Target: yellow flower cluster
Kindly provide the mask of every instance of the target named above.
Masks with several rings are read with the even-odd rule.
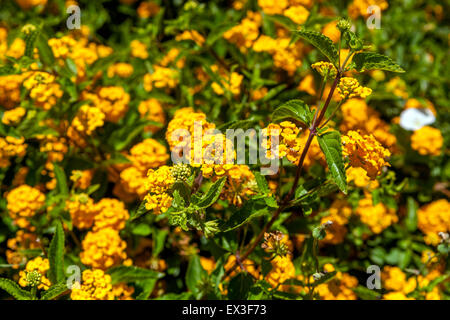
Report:
[[[28,219],[32,217],[44,206],[45,202],[45,196],[42,192],[37,189],[27,185],[22,185],[16,188],[15,188],[8,193],[6,198],[7,202],[7,208],[10,216],[14,221],[20,228],[25,228],[29,227],[30,223]]]
[[[388,208],[381,202],[374,206],[373,203],[372,197],[369,193],[364,196],[366,197],[358,201],[358,207],[356,210],[356,214],[360,217],[361,221],[369,227],[373,233],[378,234],[391,225],[397,222],[398,218],[396,214],[394,209]]]
[[[59,84],[55,82],[55,76],[51,74],[44,72],[37,71],[33,71],[27,78],[23,83],[24,87],[30,90],[30,96],[35,102],[37,106],[45,110],[49,110],[57,103],[58,99],[62,97],[63,93],[61,89]]]
[[[259,279],[260,277],[260,273],[255,262],[249,259],[246,259],[240,262],[245,269],[245,271],[252,275],[254,278]],[[234,255],[230,255],[227,260],[224,266],[224,267],[225,272],[229,272],[227,271],[236,264],[236,256]],[[241,269],[239,265],[238,267],[234,269],[226,279],[227,280],[231,279],[240,272],[243,270]]]
[[[25,115],[26,114],[26,110],[24,108],[20,107],[16,107],[16,108],[9,110],[8,110],[3,113],[2,122],[3,124],[13,126],[13,125],[17,125]]]
[[[105,117],[105,114],[97,107],[86,105],[81,106],[67,131],[67,135],[74,144],[80,147],[84,147],[86,144],[85,138],[93,133],[96,128],[103,126]]]
[[[343,153],[344,157],[348,157],[352,166],[355,167],[361,167],[366,171],[368,176],[372,179],[381,174],[381,168],[390,164],[384,160],[390,156],[390,151],[386,149],[371,135],[366,135],[362,136],[356,131],[351,130],[346,135],[342,137]]]
[[[86,194],[82,193],[73,195],[66,202],[66,209],[70,214],[73,226],[79,229],[87,229],[93,226],[94,218],[96,213],[94,210],[94,200]]]
[[[329,215],[325,216],[321,218],[321,224],[326,223],[331,220],[332,224],[326,228],[326,237],[320,242],[322,243],[337,244],[342,243],[347,232],[347,228],[345,227],[352,213],[352,209],[346,200],[337,199],[333,201],[333,202],[329,210]]]
[[[295,124],[289,121],[284,121],[279,124],[280,125],[272,123],[267,127],[262,130],[263,139],[262,143],[262,147],[267,150],[265,155],[270,159],[279,159],[286,157],[291,163],[297,164],[301,154],[301,138],[297,136],[301,130]],[[273,140],[277,135],[279,140],[277,145]],[[271,150],[274,143],[275,150]]]
[[[430,272],[425,276],[420,275],[407,278],[406,274],[398,267],[390,266],[385,266],[382,271],[381,278],[384,288],[390,292],[383,295],[383,300],[413,300],[414,298],[406,296],[410,293],[419,288],[422,288],[428,285],[431,281],[440,276],[440,272],[437,269]],[[431,291],[424,294],[424,298],[427,300],[440,300],[441,298],[439,286],[435,286]]]
[[[144,89],[151,92],[154,87],[160,89],[162,88],[171,89],[175,88],[178,83],[178,77],[179,75],[177,70],[164,67],[156,65],[153,66],[154,70],[152,74],[149,73],[144,76]]]
[[[322,77],[326,77],[329,79],[331,79],[335,77],[337,73],[336,67],[331,63],[322,61],[321,61],[311,65],[311,67],[319,73]]]
[[[106,228],[88,232],[83,241],[82,242],[82,248],[83,250],[80,254],[81,261],[84,265],[104,270],[121,263],[128,257],[125,251],[126,247],[126,242],[120,238],[119,231],[110,227]]]
[[[130,44],[131,52],[131,56],[137,58],[143,59],[147,59],[148,58],[148,54],[147,47],[144,43],[138,40],[132,40]]]
[[[177,58],[180,54],[180,49],[176,48],[171,48],[167,53],[161,60],[159,63],[160,66],[166,67],[173,62],[176,61],[176,67],[180,69],[184,67],[185,62],[185,58]]]
[[[304,6],[300,5],[294,5],[296,6],[291,6],[285,10],[284,10],[283,14],[294,22],[298,24],[302,24],[306,22],[309,16],[309,12]]]
[[[96,94],[84,91],[82,94],[82,98],[86,100],[91,100],[92,104],[103,112],[105,116],[105,120],[116,123],[125,115],[128,110],[128,104],[130,100],[130,96],[125,91],[122,87],[116,86],[110,86],[106,87],[102,87],[98,89]]]
[[[218,72],[221,78],[220,84],[216,82],[212,82],[211,86],[215,93],[219,95],[224,95],[224,89],[231,92],[235,96],[240,94],[241,90],[241,84],[244,77],[236,72],[232,72],[229,74],[225,71],[223,69],[219,69],[218,65],[213,65],[210,69],[214,72]]]
[[[272,55],[273,60],[275,67],[285,70],[291,77],[295,72],[302,64],[301,58],[303,46],[300,42],[291,43],[290,38],[285,35],[281,34],[275,39],[265,35],[261,35],[255,42],[253,46],[253,50],[257,52],[266,52]]]
[[[9,158],[17,156],[18,157],[24,157],[26,152],[27,146],[24,138],[17,138],[10,136],[0,137],[0,168],[8,167],[10,163]]]
[[[405,81],[399,77],[398,76],[393,78],[386,83],[386,91],[391,92],[395,95],[404,99],[408,98],[407,86]]]
[[[342,77],[338,85],[337,90],[341,98],[344,99],[352,98],[357,97],[365,98],[371,94],[372,93],[372,89],[365,87],[361,86],[358,81],[354,78],[348,77]]]
[[[35,249],[40,247],[36,234],[32,233],[25,232],[24,230],[18,230],[14,238],[7,239],[7,247],[6,254],[7,262],[12,265],[13,270],[18,268],[28,260],[24,252],[29,249]]]
[[[187,107],[189,108],[182,108],[177,110],[174,115],[171,121],[169,122],[165,137],[170,147],[171,151],[177,150],[181,150],[186,146],[187,134],[184,130],[188,131],[190,135],[190,144],[193,148],[194,144],[194,125],[196,123],[202,126],[202,131],[195,134],[203,136],[206,131],[216,128],[213,123],[209,123],[206,119],[206,115],[201,112],[195,112],[193,108]]]
[[[246,52],[250,48],[253,46],[254,41],[258,38],[259,34],[259,29],[261,25],[262,19],[260,13],[248,11],[246,16],[241,22],[241,23],[226,31],[222,36],[231,43],[235,44],[242,52]]]
[[[28,261],[26,265],[25,270],[19,272],[19,282],[18,280],[20,286],[25,287],[29,286],[27,279],[27,274],[31,272],[36,271],[41,275],[40,279],[40,283],[36,288],[41,289],[48,290],[51,285],[51,281],[45,276],[50,267],[48,259],[38,256],[32,260]]]
[[[123,78],[127,78],[131,76],[134,70],[132,65],[128,63],[124,63],[123,62],[119,63],[116,63],[110,66],[107,71],[107,76],[110,78],[114,78],[112,77],[117,76]]]
[[[360,133],[365,134],[371,134],[384,146],[393,151],[395,150],[396,140],[396,136],[390,132],[390,127],[386,122],[382,120],[378,112],[368,106],[364,99],[353,98],[355,99],[350,99],[343,103],[341,107],[342,115],[342,121],[340,125],[340,131],[346,132],[349,130],[359,130]]]
[[[97,269],[89,270],[83,270],[82,277],[82,282],[79,286],[79,288],[73,288],[71,294],[71,300],[114,300],[113,287],[111,283],[111,276],[107,274],[101,269]]]
[[[36,137],[40,142],[40,152],[48,154],[48,162],[59,162],[63,160],[64,156],[68,150],[67,142],[65,138],[61,137],[57,137],[53,135],[37,135]]]
[[[115,230],[122,230],[125,226],[125,222],[128,220],[129,216],[128,210],[125,207],[124,203],[116,199],[110,198],[102,198],[99,202],[95,204],[94,209],[95,214],[94,219],[94,226],[92,230],[95,232],[101,229],[111,228]]]
[[[295,278],[295,268],[290,255],[281,256],[279,255],[270,261],[272,266],[272,268],[268,274],[266,275],[265,280],[274,288],[281,284],[290,279]],[[287,286],[280,286],[280,290],[284,291]]]
[[[139,17],[145,19],[151,17],[155,15],[159,12],[160,8],[156,2],[152,1],[145,1],[140,3],[139,7],[137,9],[137,13]]]
[[[165,114],[162,105],[157,99],[151,98],[140,102],[138,107],[138,111],[142,118],[163,124],[165,124]],[[150,125],[145,127],[145,131],[149,131],[154,133],[160,130],[160,127],[154,125]]]
[[[47,272],[50,268],[49,260],[41,257],[37,257],[32,260],[28,261],[26,267],[25,265],[25,270],[19,271],[19,283],[22,287],[26,287],[30,285],[29,281],[27,279],[27,274],[31,272],[36,271],[41,275],[39,284],[36,288],[47,290],[50,288],[51,284],[50,280],[46,276]]]
[[[418,222],[418,228],[425,234],[424,241],[428,244],[436,245],[439,243],[440,239],[438,235],[439,232],[450,232],[450,202],[445,199],[440,199],[425,205],[417,210]]]
[[[194,30],[185,30],[184,32],[176,36],[175,39],[177,41],[187,40],[191,40],[195,42],[197,45],[201,47],[204,44],[205,40],[205,39],[198,31]]]
[[[427,155],[436,156],[440,155],[444,140],[440,130],[429,126],[424,126],[413,133],[411,137],[411,145],[412,149],[416,150],[419,154],[423,155]]]
[[[66,58],[72,59],[75,63],[77,70],[77,76],[75,80],[79,82],[85,79],[87,66],[91,65],[100,58],[103,58],[111,54],[113,50],[111,48],[88,41],[89,32],[85,26],[83,26],[78,40],[72,35],[64,36],[60,38],[52,38],[48,40],[48,43],[51,48],[54,55],[60,65],[64,65]]]
[[[149,169],[156,168],[165,164],[170,157],[165,146],[164,146],[154,139],[149,138],[136,145],[131,148],[129,157],[127,156],[131,163],[129,167],[120,172],[120,179],[122,186],[127,193],[136,194],[142,199],[147,192],[147,188],[145,186],[146,177]]]
[[[148,171],[148,177],[146,183],[146,187],[149,193],[145,196],[144,200],[146,201],[145,206],[147,210],[153,210],[153,214],[160,214],[165,212],[171,205],[173,198],[167,193],[172,186],[175,181],[172,175],[172,168],[164,165],[160,167],[156,170],[150,169]]]
[[[358,282],[357,278],[346,273],[338,271],[333,279],[325,283],[319,284],[316,289],[321,298],[325,300],[356,300],[357,296],[352,289],[358,286]],[[327,272],[331,272],[335,271],[334,266],[328,263],[323,266],[324,270]]]
[[[221,199],[226,200],[236,206],[241,206],[245,200],[247,200],[253,195],[257,193],[257,188],[256,181],[254,175],[250,169],[247,165],[228,165],[216,165],[214,171],[215,169],[216,178],[222,176],[217,172],[222,173],[227,176],[227,180],[220,196]],[[202,172],[204,172],[204,164],[202,167]]]
[[[376,180],[370,179],[366,172],[363,168],[359,167],[349,167],[346,171],[347,183],[353,182],[357,187],[362,188],[367,188],[368,190],[372,190],[376,189],[379,185],[379,182]]]
[[[360,16],[365,17],[367,17],[371,14],[367,12],[367,8],[373,5],[375,5],[379,7],[381,11],[386,10],[388,7],[388,2],[385,0],[353,0],[353,2],[349,5],[348,10],[349,15],[352,19],[356,19]]]
[[[26,74],[13,75],[0,76],[0,105],[8,109],[15,107],[19,104],[21,100],[20,95],[20,89],[24,78]]]
[[[92,178],[93,178],[93,170],[73,170],[69,180],[73,181],[75,189],[76,188],[83,189],[83,190],[88,188],[90,186]]]

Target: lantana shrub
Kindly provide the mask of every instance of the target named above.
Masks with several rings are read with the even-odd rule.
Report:
[[[88,1],[15,0],[2,2],[0,10],[0,285],[2,298],[29,299],[117,300],[132,299],[449,299],[450,292],[448,264],[450,216],[448,181],[450,177],[448,98],[447,34],[441,25],[443,7],[431,1],[317,1],[311,0],[157,1],[114,0]],[[375,5],[380,9],[382,29],[369,28],[367,7]],[[408,18],[418,24],[411,36]]]

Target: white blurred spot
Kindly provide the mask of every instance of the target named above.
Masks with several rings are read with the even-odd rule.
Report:
[[[432,111],[429,109],[409,108],[405,110],[400,114],[400,125],[403,129],[412,131],[416,131],[424,126],[429,125],[435,122],[435,117]]]

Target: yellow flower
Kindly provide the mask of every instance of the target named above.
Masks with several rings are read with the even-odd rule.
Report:
[[[45,204],[45,195],[37,189],[26,185],[22,185],[8,192],[6,199],[7,201],[7,208],[10,216],[20,228],[27,228],[30,224],[28,220],[34,216]]]
[[[95,212],[93,232],[101,229],[110,228],[117,230],[122,230],[125,226],[125,222],[128,220],[129,216],[128,210],[125,207],[124,203],[116,199],[104,198],[94,205],[94,212]]]
[[[272,15],[278,14],[282,14],[284,9],[285,9],[289,6],[288,0],[258,0],[258,4],[261,9],[267,14]]]
[[[289,18],[294,22],[298,24],[302,24],[305,23],[309,16],[309,11],[304,7],[300,5],[296,5],[298,6],[290,6],[288,9],[284,10],[283,14]]]
[[[347,228],[345,227],[352,213],[352,209],[348,203],[344,200],[336,199],[332,204],[329,210],[329,215],[322,217],[320,223],[323,224],[331,220],[332,224],[326,229],[326,237],[322,241],[322,243],[337,244],[342,243],[347,232]]]
[[[358,97],[365,98],[371,94],[372,90],[371,89],[366,87],[360,86],[359,82],[354,78],[348,77],[342,77],[338,85],[338,94],[339,92],[341,98],[344,99]]]
[[[428,155],[437,156],[441,154],[441,150],[443,145],[443,137],[439,129],[434,128],[429,126],[425,126],[417,130],[413,133],[411,137],[411,145],[412,149],[417,150],[419,154],[424,155]]]
[[[44,72],[37,71],[35,72],[33,71],[23,83],[24,87],[30,91],[30,97],[35,100],[36,105],[46,110],[50,110],[52,106],[56,104],[57,100],[62,97],[63,93],[58,83],[56,83],[54,75]]]
[[[142,59],[146,59],[148,58],[148,54],[147,47],[145,44],[138,40],[132,40],[130,44],[131,50],[131,56],[134,57]]]
[[[194,30],[187,30],[182,33],[176,36],[175,39],[177,41],[187,40],[191,40],[195,42],[198,46],[202,46],[204,44],[205,40],[205,39],[198,31]]]
[[[16,138],[11,136],[6,136],[6,138],[0,137],[0,168],[8,167],[10,163],[8,159],[15,156],[20,157],[24,157],[26,153],[27,145],[24,138]]]
[[[394,209],[387,208],[383,203],[379,203],[374,206],[373,203],[372,196],[368,193],[365,198],[361,199],[358,203],[358,207],[356,210],[356,214],[360,217],[361,221],[369,227],[373,233],[378,234],[391,225],[397,222],[398,218],[396,214]]]
[[[259,34],[259,28],[261,24],[262,19],[260,14],[256,12],[248,11],[246,16],[241,22],[241,23],[226,31],[222,36],[231,43],[236,44],[242,52],[246,52],[250,48],[253,46],[254,41],[258,38]]]
[[[130,156],[128,156],[133,165],[142,171],[146,171],[151,168],[156,168],[161,166],[165,164],[170,157],[165,146],[161,144],[157,141],[153,139],[149,138],[133,146],[130,151]]]
[[[80,254],[81,261],[84,265],[105,270],[113,266],[118,265],[127,258],[125,250],[126,248],[126,242],[120,238],[119,231],[109,227],[95,231],[88,232],[82,243],[82,251]]]
[[[138,107],[138,110],[142,118],[153,121],[163,124],[165,123],[165,114],[161,104],[159,101],[153,98],[151,98],[141,102]],[[150,125],[145,127],[145,131],[149,131],[153,133],[158,131],[162,128],[154,125]]]
[[[346,273],[338,271],[333,279],[325,283],[319,284],[316,288],[318,293],[323,300],[356,300],[357,296],[352,289],[358,286],[358,282],[357,278]],[[328,263],[323,266],[324,271],[329,272],[335,271],[334,266]]]
[[[229,91],[235,96],[240,94],[240,89],[243,78],[243,76],[235,72],[231,72],[231,74],[228,74],[222,70],[221,70],[215,65],[211,66],[211,70],[215,72],[219,71],[219,75],[222,79],[221,78],[220,84],[214,81],[211,86],[215,93],[219,95],[224,95],[224,88]]]
[[[73,226],[79,229],[86,229],[90,228],[93,224],[96,213],[94,209],[94,203],[93,199],[86,194],[76,194],[66,201],[66,208],[69,212],[71,217]]]
[[[279,124],[271,124],[262,130],[263,138],[262,145],[266,150],[266,156],[271,159],[275,158],[279,159],[285,157],[292,163],[297,164],[301,154],[301,140],[298,136],[300,129],[293,123],[289,121],[284,121]],[[277,135],[279,140],[277,145],[273,140]],[[274,143],[275,150],[271,150]]]
[[[19,274],[20,279],[19,280],[19,286],[26,287],[30,285],[27,279],[27,274],[31,272],[36,271],[41,275],[40,279],[39,284],[36,288],[41,289],[48,290],[51,285],[50,280],[46,276],[48,270],[50,269],[49,260],[38,256],[32,260],[28,261],[24,271],[20,271]]]
[[[130,101],[130,97],[128,93],[121,87],[117,86],[110,86],[106,87],[102,87],[98,89],[96,94],[84,91],[82,94],[83,99],[87,100],[91,100],[91,103],[102,112],[103,112],[105,116],[105,120],[116,123],[125,115],[128,110],[128,104]]]
[[[145,197],[146,202],[145,205],[147,210],[153,210],[153,213],[156,214],[164,213],[171,205],[173,198],[167,193],[175,181],[174,177],[172,175],[172,168],[168,166],[160,166],[157,170],[149,169],[148,172],[148,177],[146,183],[146,187],[149,192]]]
[[[2,123],[6,125],[17,125],[20,121],[25,115],[26,114],[26,110],[22,107],[18,107],[13,109],[5,111],[2,118]]]
[[[79,288],[73,288],[71,294],[71,300],[114,300],[114,296],[113,289],[111,282],[111,276],[105,273],[103,270],[98,269],[88,270],[83,270],[82,277],[82,282],[79,286]]]
[[[352,19],[355,19],[359,17],[359,16],[368,17],[370,13],[368,11],[367,13],[367,8],[371,6],[371,5],[375,5],[379,7],[381,11],[385,10],[388,6],[388,2],[385,0],[353,0],[353,2],[349,5],[348,9],[349,15]]]
[[[448,214],[450,211],[450,202],[445,199],[441,199],[423,206],[417,211],[418,219],[418,228],[426,235],[424,241],[428,244],[436,245],[439,243],[440,239],[438,235],[439,232],[450,232],[450,215]]]
[[[348,157],[352,166],[355,167],[362,167],[367,172],[368,176],[372,179],[381,174],[381,168],[390,164],[384,160],[390,156],[390,151],[386,149],[371,135],[366,135],[362,136],[356,131],[351,130],[346,135],[342,137],[343,153],[344,157]]]
[[[154,68],[154,72],[150,75],[149,73],[144,76],[144,89],[147,91],[152,91],[153,87],[161,89],[162,88],[173,89],[178,83],[178,71],[173,69],[163,67],[155,65]]]
[[[337,71],[333,64],[332,64],[328,62],[321,61],[311,65],[311,67],[315,70],[323,77],[327,76],[328,79],[331,79],[335,77],[337,73]]]
[[[268,274],[266,275],[265,280],[274,288],[286,281],[290,279],[295,278],[295,268],[290,256],[286,255],[287,256],[277,256],[271,260],[272,268]],[[283,292],[286,286],[281,286],[280,288]]]
[[[137,9],[137,13],[139,17],[144,19],[147,18],[151,17],[155,15],[159,12],[160,8],[157,3],[156,3],[152,1],[144,1],[143,3],[142,1]]]
[[[131,76],[134,70],[132,65],[128,63],[116,63],[108,67],[107,73],[108,77],[112,78],[117,75],[119,77],[123,78],[127,78]]]
[[[47,2],[47,0],[15,0],[16,2],[22,9],[27,10],[34,7],[39,6],[45,6]]]

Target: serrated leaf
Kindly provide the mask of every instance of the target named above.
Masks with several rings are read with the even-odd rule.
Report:
[[[48,273],[51,283],[59,283],[65,280],[64,269],[64,243],[65,239],[64,232],[61,222],[57,219],[56,224],[55,233],[50,243],[48,252],[48,256],[50,267]]]
[[[199,198],[198,198],[196,202],[194,203],[196,207],[200,209],[204,209],[212,205],[218,199],[226,181],[226,177],[224,177],[213,183],[213,184],[208,190],[206,194]]]
[[[42,294],[41,299],[42,300],[51,300],[57,297],[65,292],[69,290],[66,283],[64,282],[62,282],[52,286],[46,291]]]
[[[332,40],[326,36],[319,32],[307,30],[299,30],[294,33],[299,36],[313,45],[324,55],[328,58],[330,62],[336,66],[338,61],[338,56],[339,58],[338,52]]]
[[[149,212],[148,211],[145,206],[146,202],[144,199],[140,204],[136,210],[132,211],[130,215],[129,221],[132,221],[136,219],[147,212]]]
[[[363,53],[358,53],[354,55],[352,61],[354,64],[356,70],[360,72],[368,70],[383,70],[401,73],[405,72],[399,65],[390,58],[386,56],[377,53],[369,52],[361,52]]]
[[[153,270],[141,268],[133,266],[119,266],[111,268],[106,272],[111,275],[112,284],[133,282],[140,280],[152,279],[156,279],[163,278],[164,274]]]
[[[308,126],[312,119],[312,114],[308,106],[304,101],[297,99],[288,101],[277,108],[272,114],[272,122],[280,122],[285,120],[292,119],[300,122]]]
[[[235,229],[250,221],[255,218],[265,215],[269,212],[268,207],[266,203],[263,199],[259,198],[260,199],[251,199],[244,204],[240,209],[233,213],[231,217],[220,226],[220,230],[223,232],[227,232]]]
[[[256,171],[255,173],[254,171],[254,176],[257,183],[259,189],[262,193],[266,194],[270,193],[270,189],[267,182],[266,178],[258,171]]]
[[[5,291],[16,299],[19,300],[31,300],[33,299],[31,293],[20,288],[18,284],[8,279],[4,278],[0,278],[0,289],[6,290]]]
[[[331,131],[317,137],[321,150],[324,152],[328,166],[334,180],[341,191],[346,194],[347,192],[347,182],[345,170],[342,155],[341,138],[339,132],[335,131]]]

